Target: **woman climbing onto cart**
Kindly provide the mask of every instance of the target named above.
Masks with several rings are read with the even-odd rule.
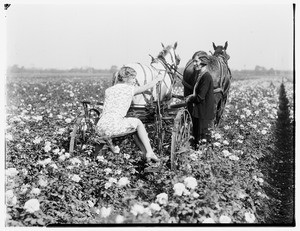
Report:
[[[137,129],[138,136],[144,146],[146,150],[146,156],[147,162],[159,162],[159,158],[154,153],[149,140],[147,132],[144,125],[139,118],[135,118],[125,117],[130,107],[133,97],[134,96],[142,93],[149,89],[154,87],[158,82],[163,80],[163,76],[158,77],[152,81],[142,86],[135,86],[135,82],[136,72],[133,68],[127,67],[122,67],[118,74],[118,83],[115,85],[106,89],[102,115],[96,126],[96,133],[101,136],[101,135],[112,136],[117,135],[128,132],[133,129]]]

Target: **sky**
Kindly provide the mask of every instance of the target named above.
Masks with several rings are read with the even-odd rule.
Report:
[[[120,67],[125,64],[135,62],[150,64],[149,54],[156,56],[162,49],[161,44],[172,45],[177,42],[177,52],[181,58],[180,66],[184,67],[195,51],[202,50],[208,52],[213,50],[212,41],[217,45],[223,45],[228,41],[227,51],[230,56],[229,65],[233,70],[253,69],[258,65],[268,69],[293,70],[293,4],[289,1],[272,3],[260,1],[261,3],[253,1],[243,4],[237,2],[225,2],[211,3],[199,1],[178,0],[168,1],[132,1],[128,0],[118,1],[83,2],[77,1],[77,4],[56,2],[47,4],[29,3],[23,4],[19,3],[11,5],[5,13],[6,37],[6,66],[18,65],[26,67],[67,69],[71,68],[90,67],[98,69],[109,69],[113,65]]]

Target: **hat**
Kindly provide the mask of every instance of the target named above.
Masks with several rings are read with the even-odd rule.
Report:
[[[207,65],[209,60],[207,53],[204,51],[197,51],[193,56],[192,58],[195,59],[193,58],[199,57],[200,61],[201,59],[201,64],[203,65]]]

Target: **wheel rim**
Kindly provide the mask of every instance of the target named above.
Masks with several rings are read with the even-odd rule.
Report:
[[[185,109],[178,111],[174,121],[174,126],[172,134],[171,151],[171,168],[174,170],[175,167],[176,157],[177,154],[185,151],[189,147],[189,143],[192,125],[192,121],[189,112]]]

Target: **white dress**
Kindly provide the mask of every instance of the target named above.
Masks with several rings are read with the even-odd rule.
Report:
[[[130,117],[125,118],[132,101],[134,94],[134,86],[126,84],[120,84],[120,83],[106,89],[105,92],[105,97],[102,114],[96,126],[96,132],[100,135],[105,135],[109,136],[118,135],[125,133],[133,129],[137,128],[140,119],[134,118],[128,118]]]

